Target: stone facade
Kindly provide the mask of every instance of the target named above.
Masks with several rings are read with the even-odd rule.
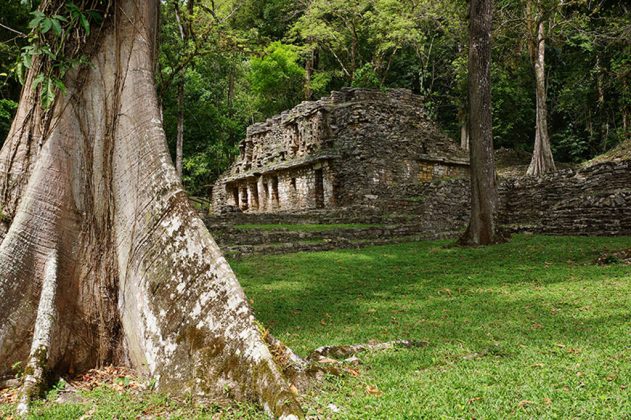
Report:
[[[245,252],[287,252],[312,249],[329,249],[362,246],[391,241],[442,238],[455,238],[463,232],[469,220],[470,204],[470,184],[468,179],[446,179],[429,182],[393,185],[385,188],[376,199],[381,206],[361,204],[338,208],[286,213],[235,213],[214,215],[207,218],[207,223],[224,248],[233,251],[238,248]],[[527,232],[564,235],[631,235],[631,161],[601,163],[575,170],[567,169],[539,178],[523,176],[499,179],[499,220],[502,227],[512,232]],[[379,227],[355,230],[350,236],[339,230],[313,233],[295,232],[239,231],[233,227],[240,224],[329,224],[350,223],[371,224]],[[255,250],[261,244],[280,244],[290,245],[262,250]],[[326,239],[326,244],[299,243],[317,238]]]
[[[416,184],[433,180],[467,176],[468,172],[468,155],[458,147],[454,141],[442,134],[423,112],[423,99],[406,90],[381,91],[362,89],[345,89],[320,100],[312,102],[304,102],[291,110],[248,128],[247,135],[240,145],[240,154],[236,162],[221,176],[213,187],[212,199],[215,212],[238,211],[250,213],[272,213],[335,208],[366,204],[374,205],[385,190],[400,184]]]

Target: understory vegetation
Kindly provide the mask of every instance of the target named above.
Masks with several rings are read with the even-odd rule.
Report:
[[[247,126],[296,105],[303,100],[317,99],[343,87],[406,88],[425,97],[425,111],[456,140],[466,117],[467,44],[467,2],[430,0],[309,0],[170,0],[162,2],[159,70],[156,78],[163,111],[164,126],[174,158],[180,120],[183,138],[183,181],[193,195],[207,195],[207,187],[227,168],[238,152],[237,144],[244,137]],[[494,20],[492,61],[493,125],[495,147],[504,147],[532,153],[535,130],[535,79],[532,60],[534,16],[546,22],[546,82],[548,118],[552,150],[557,161],[576,163],[610,150],[629,136],[631,97],[628,80],[631,69],[629,35],[631,24],[628,4],[621,1],[572,1],[496,0]],[[0,0],[0,65],[0,146],[6,136],[20,92],[17,73],[20,54],[29,47],[27,35],[33,26],[33,8],[39,1]]]
[[[344,376],[327,378],[320,389],[303,397],[307,414],[338,418],[535,418],[623,418],[630,413],[631,359],[630,313],[631,267],[612,260],[607,266],[594,263],[604,253],[629,248],[630,238],[556,237],[517,235],[508,243],[490,247],[465,249],[450,246],[448,241],[415,242],[353,250],[250,257],[232,263],[262,324],[302,356],[319,346],[410,339],[426,341],[425,347],[359,354],[361,365],[352,366]],[[54,388],[46,401],[33,407],[33,418],[78,418],[86,414],[95,418],[135,418],[143,415],[210,418],[217,414],[229,418],[257,418],[264,415],[251,406],[196,406],[186,400],[174,400],[149,391],[139,391],[132,378],[124,376],[109,384],[79,394],[78,401],[54,404],[61,387]],[[0,405],[0,418],[12,415],[13,405]]]

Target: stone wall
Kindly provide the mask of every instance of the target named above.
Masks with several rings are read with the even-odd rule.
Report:
[[[500,200],[499,215],[500,224],[511,231],[569,235],[631,235],[631,161],[602,163],[577,170],[566,169],[541,178],[527,176],[500,180],[498,190]],[[385,190],[382,202],[387,203],[386,212],[410,212],[418,215],[420,224],[435,234],[457,233],[466,228],[470,210],[470,186],[468,180],[455,179],[444,181],[436,181],[418,185],[403,185]]]
[[[573,235],[631,235],[631,161],[624,162],[606,162],[578,170],[564,170],[542,178],[523,177],[507,180],[501,183],[499,190],[501,199],[500,222],[514,231],[528,231],[542,233]]]

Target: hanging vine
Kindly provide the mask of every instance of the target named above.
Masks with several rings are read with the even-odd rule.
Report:
[[[28,36],[28,45],[22,48],[16,68],[16,75],[21,84],[25,84],[26,74],[30,69],[34,69],[34,76],[31,87],[37,93],[41,107],[46,111],[50,109],[59,93],[66,94],[66,87],[64,81],[65,77],[68,72],[89,64],[89,58],[86,54],[85,46],[93,33],[102,28],[103,23],[109,12],[113,0],[99,0],[83,1],[76,4],[71,1],[48,1],[44,0],[37,9],[31,13],[32,18],[29,24],[31,31]]]

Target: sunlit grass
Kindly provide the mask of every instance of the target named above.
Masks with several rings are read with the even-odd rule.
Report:
[[[539,417],[583,417],[622,418],[631,412],[631,324],[631,267],[622,265],[596,266],[592,261],[605,250],[630,247],[631,238],[594,238],[515,236],[510,243],[479,249],[445,248],[446,242],[419,242],[344,251],[253,257],[232,263],[260,319],[272,332],[302,354],[318,346],[410,338],[429,341],[427,348],[384,352],[364,356],[365,367],[360,378],[330,379],[323,393],[314,396],[307,404],[312,413],[333,414],[327,407],[331,402],[341,409],[339,417],[360,418],[462,417],[501,418],[508,416]],[[384,393],[379,397],[365,391],[370,384]]]

